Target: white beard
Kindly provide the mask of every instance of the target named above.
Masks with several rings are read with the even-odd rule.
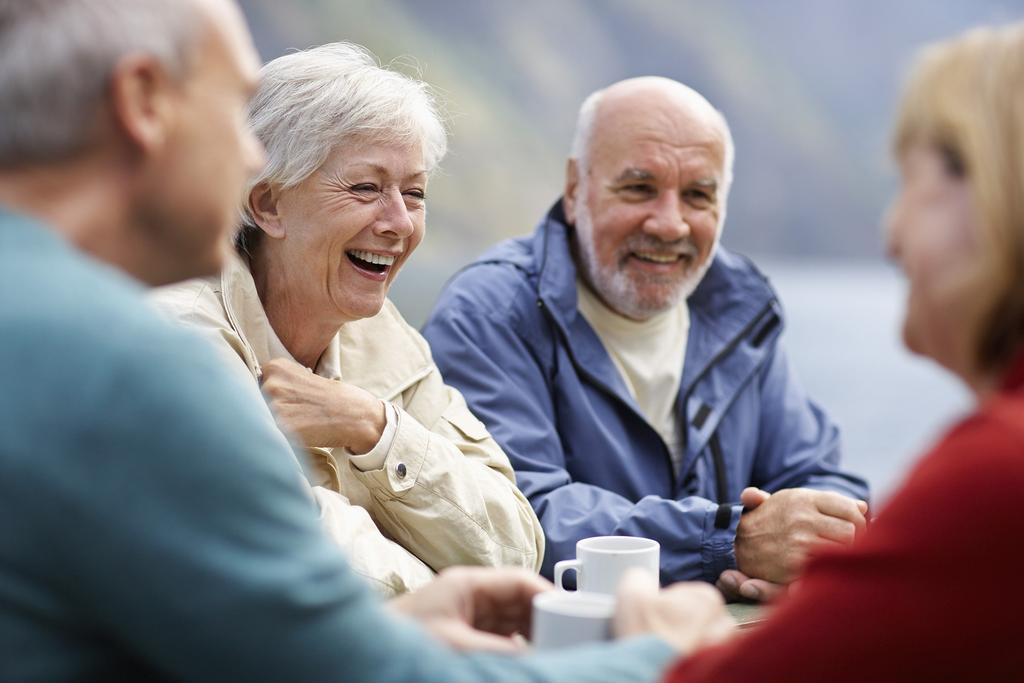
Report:
[[[639,242],[649,245],[661,241],[649,236],[630,238],[620,248],[620,252],[610,264],[599,263],[594,239],[592,218],[587,203],[581,200],[576,209],[576,232],[579,246],[580,266],[586,281],[612,310],[626,317],[637,320],[645,320],[670,309],[687,299],[696,289],[713,262],[721,234],[721,229],[717,229],[714,243],[706,259],[675,282],[665,283],[664,287],[671,287],[670,291],[658,298],[641,296],[637,283],[623,270],[618,267],[621,256]],[[689,238],[684,238],[685,247],[695,258],[699,253]],[[582,183],[578,188],[581,197],[587,196]]]

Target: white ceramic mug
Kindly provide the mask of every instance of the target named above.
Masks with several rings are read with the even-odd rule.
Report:
[[[541,650],[562,648],[589,642],[612,640],[612,620],[615,608],[615,599],[608,595],[578,591],[572,592],[554,590],[538,594],[533,599],[531,638],[534,647]]]
[[[563,576],[566,571],[572,569],[577,572],[577,590],[614,595],[624,574],[631,568],[638,568],[647,571],[656,587],[659,581],[660,547],[658,542],[648,538],[624,536],[598,536],[580,540],[576,546],[576,559],[559,561],[554,566],[553,578],[556,586],[564,591]]]

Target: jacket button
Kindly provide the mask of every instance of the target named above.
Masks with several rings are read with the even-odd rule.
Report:
[[[407,466],[403,463],[399,463],[396,467],[396,473],[399,478],[404,478],[407,473]]]

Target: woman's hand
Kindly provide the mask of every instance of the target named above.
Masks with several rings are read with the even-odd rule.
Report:
[[[653,586],[648,576],[638,570],[633,570],[625,575],[617,592],[617,607],[614,622],[614,630],[617,637],[652,634],[660,637],[682,654],[688,654],[700,647],[718,642],[732,635],[735,629],[735,622],[726,610],[721,594],[709,584],[696,582],[678,583],[660,590]]]
[[[386,424],[384,403],[365,390],[344,382],[323,378],[295,362],[285,359],[276,359],[262,366],[262,387],[279,422],[296,435],[308,446],[327,447],[344,447],[356,454],[363,454],[372,449],[380,439]]]

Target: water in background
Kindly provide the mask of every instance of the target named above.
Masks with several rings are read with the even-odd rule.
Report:
[[[875,500],[883,500],[901,480],[906,471],[947,425],[971,406],[969,396],[958,382],[932,362],[910,355],[903,349],[900,336],[905,287],[902,277],[892,268],[881,264],[813,262],[799,264],[758,261],[780,294],[787,319],[784,343],[808,391],[841,424],[848,466],[869,479]]]
[[[910,355],[901,347],[900,334],[904,293],[903,278],[893,269],[883,264],[805,260],[798,263],[756,259],[780,294],[787,322],[782,340],[806,388],[814,399],[828,411],[842,428],[847,466],[870,480],[875,502],[885,499],[913,462],[949,422],[969,407],[969,396],[957,382],[931,362]],[[431,263],[432,259],[413,260],[397,279],[391,295],[410,324],[421,326],[451,269]]]

